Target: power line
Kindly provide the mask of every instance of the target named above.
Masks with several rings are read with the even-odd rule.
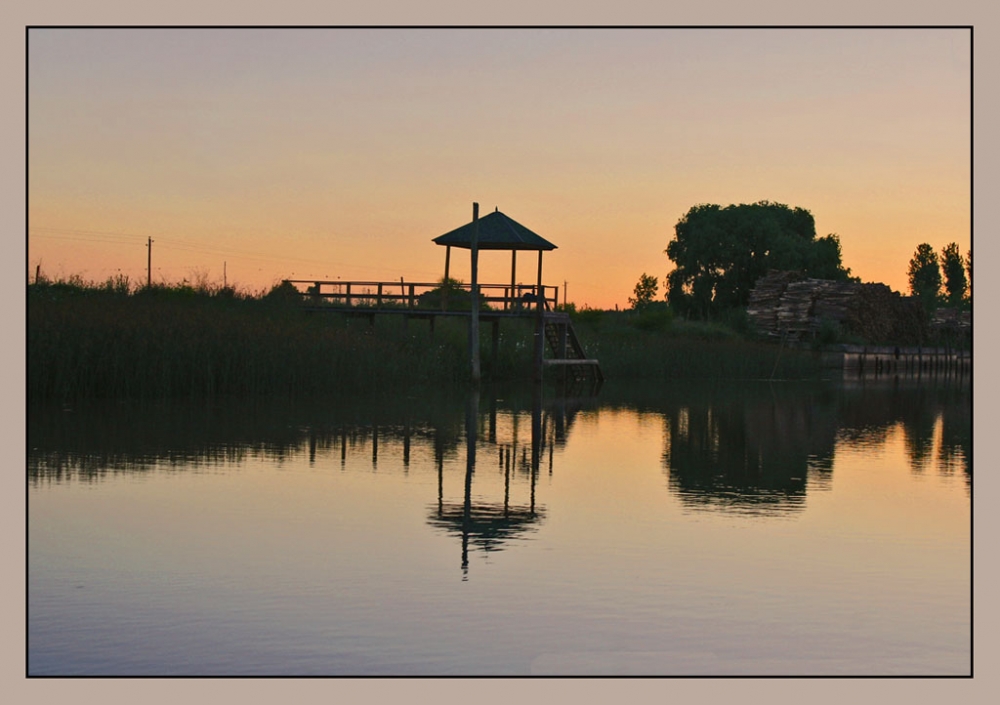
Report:
[[[226,257],[233,256],[240,258],[279,263],[305,263],[319,266],[325,269],[342,268],[359,269],[369,271],[385,271],[386,267],[329,261],[321,262],[314,258],[302,258],[254,252],[238,248],[206,246],[173,237],[158,237],[157,241],[160,247],[171,250]],[[138,245],[143,244],[138,239],[144,236],[135,233],[44,227],[34,227],[29,230],[35,232],[34,237],[96,243],[113,244]],[[424,270],[411,273],[421,275],[436,276],[436,272],[432,273]],[[108,239],[104,237],[92,237],[96,235],[121,239]]]
[[[131,244],[140,245],[140,242],[134,242],[130,240],[116,240],[88,237],[77,237],[69,235],[36,234],[29,237],[33,238],[54,239],[84,242],[94,242],[116,244]]]

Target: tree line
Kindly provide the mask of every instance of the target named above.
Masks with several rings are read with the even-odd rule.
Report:
[[[665,277],[665,301],[676,314],[689,318],[709,319],[732,309],[747,307],[754,284],[770,270],[797,271],[810,278],[840,281],[859,281],[843,263],[839,236],[833,233],[817,238],[814,219],[809,210],[766,201],[722,207],[711,203],[693,206],[676,224],[674,234],[665,251],[675,268]],[[939,256],[929,244],[921,244],[909,264],[910,291],[929,309],[942,304],[963,305],[968,304],[971,285],[971,250],[962,258],[957,244],[949,243]],[[646,308],[656,300],[660,282],[659,278],[643,272],[629,300],[632,309]]]
[[[930,244],[922,243],[917,248],[909,263],[908,276],[910,291],[929,310],[941,305],[954,306],[962,306],[971,303],[972,255],[970,249],[962,259],[957,243],[950,243],[943,248],[939,257]]]

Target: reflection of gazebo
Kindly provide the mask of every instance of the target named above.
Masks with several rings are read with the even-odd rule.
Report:
[[[476,247],[480,250],[505,250],[511,252],[511,297],[513,297],[516,286],[516,255],[519,250],[537,251],[537,288],[534,292],[539,301],[543,301],[542,290],[542,255],[544,251],[556,249],[555,245],[496,209],[494,212],[478,219],[478,233],[476,234],[477,220],[471,222],[433,239],[435,243],[446,247],[445,270],[444,274],[446,282],[450,275],[450,251],[452,247],[472,249],[473,237],[475,233],[477,242]]]
[[[502,551],[504,543],[537,530],[536,524],[544,517],[544,510],[531,506],[512,506],[507,503],[468,503],[451,502],[438,504],[428,515],[428,523],[443,529],[448,533],[462,538],[462,560],[463,572],[468,568],[468,549],[470,544],[485,552]]]

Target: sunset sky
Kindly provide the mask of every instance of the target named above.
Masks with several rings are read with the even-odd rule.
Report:
[[[679,218],[693,205],[772,201],[809,209],[819,235],[839,234],[845,265],[864,281],[880,281],[905,294],[907,264],[919,243],[970,249],[970,32],[966,29],[379,29],[34,29],[28,35],[28,273],[102,281],[119,273],[145,282],[147,237],[152,237],[153,281],[222,281],[224,262],[227,282],[256,292],[286,278],[434,281],[443,275],[444,251],[430,240],[471,220],[473,200],[484,214],[496,208],[559,246],[545,257],[545,284],[568,286],[569,300],[594,307],[625,306],[640,273],[664,277],[672,267],[664,252]],[[509,255],[485,252],[481,260],[481,281],[509,282]],[[534,256],[518,258],[518,279],[534,281]],[[452,276],[469,280],[465,252],[452,257]]]

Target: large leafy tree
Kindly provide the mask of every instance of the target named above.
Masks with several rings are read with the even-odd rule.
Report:
[[[712,311],[747,305],[753,284],[771,269],[800,271],[811,277],[839,280],[850,279],[850,271],[842,266],[840,240],[835,234],[816,239],[814,218],[808,210],[765,201],[756,203],[726,206],[706,204],[693,206],[675,226],[675,236],[665,251],[676,267],[667,277],[667,299],[674,306],[705,317]]]
[[[944,286],[949,305],[957,305],[963,303],[968,287],[968,282],[965,271],[965,264],[959,251],[957,243],[950,243],[943,248],[941,255],[941,267],[944,278]]]
[[[931,245],[924,243],[919,245],[909,263],[908,272],[909,283],[911,294],[921,300],[926,309],[931,309],[936,305],[942,282],[940,267],[938,257]]]

